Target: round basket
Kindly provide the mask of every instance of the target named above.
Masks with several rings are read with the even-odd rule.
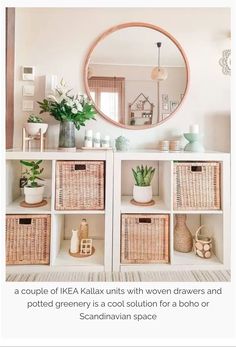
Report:
[[[201,235],[200,233],[203,228],[205,228],[204,224],[197,229],[193,242],[194,252],[197,256],[198,256],[202,258],[209,259],[212,255],[212,238],[208,236]]]

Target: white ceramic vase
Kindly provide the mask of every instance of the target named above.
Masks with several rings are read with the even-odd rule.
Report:
[[[152,199],[152,186],[140,186],[134,185],[133,190],[133,198],[136,202],[141,203],[147,203],[151,201]]]
[[[29,204],[34,204],[39,203],[43,201],[44,187],[45,186],[31,187],[25,186],[24,189],[25,198],[25,202]]]
[[[24,124],[24,126],[26,130],[29,135],[34,136],[38,134],[39,134],[40,128],[43,135],[44,134],[45,134],[47,130],[48,126],[48,124],[46,123],[28,123],[28,122]]]
[[[76,229],[72,229],[72,235],[70,245],[70,252],[73,253],[78,253],[79,251],[79,245],[78,230]]]

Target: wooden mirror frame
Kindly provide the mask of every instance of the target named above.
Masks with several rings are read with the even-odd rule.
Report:
[[[84,67],[84,83],[86,92],[89,98],[92,102],[97,112],[104,118],[108,121],[115,125],[126,129],[137,130],[152,128],[157,126],[165,122],[171,118],[180,108],[183,102],[186,97],[189,85],[189,78],[190,72],[188,60],[186,55],[182,47],[178,41],[169,33],[158,26],[152,24],[141,22],[128,22],[121,24],[117,25],[110,28],[98,36],[90,47],[85,60]],[[158,31],[168,37],[176,45],[180,52],[184,60],[186,68],[186,86],[184,91],[182,100],[173,112],[167,117],[163,120],[159,122],[154,124],[148,125],[135,126],[122,124],[115,121],[110,118],[100,110],[93,100],[91,96],[89,87],[88,82],[88,69],[91,55],[93,51],[100,41],[104,39],[109,35],[121,29],[128,28],[130,27],[143,27]]]

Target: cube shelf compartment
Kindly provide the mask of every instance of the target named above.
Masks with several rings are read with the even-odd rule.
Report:
[[[135,150],[128,152],[116,152],[114,155],[114,171],[116,174],[116,185],[114,186],[113,233],[113,267],[114,271],[139,271],[204,269],[209,269],[229,268],[230,264],[230,213],[229,196],[230,192],[229,181],[230,168],[229,154],[212,152],[205,153],[173,152],[165,153],[154,150]],[[122,216],[125,214],[132,214],[136,216],[165,214],[169,214],[169,262],[163,263],[145,262],[139,263],[135,260],[124,263],[124,247],[122,237],[123,233],[122,224]],[[174,247],[174,236],[175,216],[178,214],[187,214],[187,222],[192,233],[194,234],[198,227],[204,224],[213,238],[213,254],[211,258],[207,259],[203,259],[195,255],[192,251],[188,253],[175,252]],[[198,168],[195,173],[199,175],[197,183],[192,180],[193,185],[191,189],[193,189],[195,194],[194,199],[199,198],[201,203],[201,196],[195,191],[200,183],[199,190],[202,183],[207,191],[209,201],[204,201],[205,205],[195,204],[196,208],[192,204],[180,206],[176,204],[176,167],[181,164],[177,163],[184,163],[185,167],[202,167],[201,173]],[[134,181],[131,168],[136,166],[141,164],[155,167],[156,171],[152,184],[155,204],[151,206],[136,206],[131,204],[132,194],[132,189]],[[180,194],[184,186],[183,176],[179,175],[182,181],[177,181]],[[126,230],[126,242],[133,238],[131,231],[129,236]],[[215,199],[212,205],[210,203],[211,196]],[[199,173],[203,175],[203,183],[201,179]],[[209,182],[205,181],[209,178]],[[129,246],[131,250],[132,244]]]
[[[112,261],[112,187],[113,179],[111,174],[113,171],[113,156],[111,151],[102,150],[98,152],[78,151],[71,153],[66,153],[69,159],[65,161],[65,153],[58,151],[48,151],[42,152],[34,151],[30,152],[12,151],[7,151],[7,213],[12,215],[17,214],[21,214],[26,216],[35,215],[43,216],[47,214],[51,217],[50,256],[50,261],[47,266],[34,265],[24,266],[19,265],[8,267],[8,271],[17,272],[46,271],[111,271]],[[19,187],[19,181],[22,171],[20,161],[21,159],[28,160],[43,160],[42,166],[45,167],[44,176],[47,179],[49,195],[47,198],[47,205],[37,208],[26,208],[19,206],[20,202],[24,200],[23,191]],[[85,198],[90,194],[89,199],[83,206],[63,205],[56,211],[57,181],[57,177],[56,172],[61,163],[65,164],[61,171],[70,169],[71,165],[79,171],[90,171],[89,177],[90,181],[84,175],[80,175],[84,188],[86,185],[86,191]],[[71,233],[71,228],[78,228],[82,218],[88,219],[90,230],[89,237],[93,238],[93,243],[95,250],[94,254],[85,258],[76,258],[69,255],[69,249]],[[74,184],[82,183],[76,177]],[[74,191],[77,193],[80,187],[75,187]],[[66,178],[67,182],[70,177],[67,174]],[[93,192],[89,192],[88,188],[92,188]]]

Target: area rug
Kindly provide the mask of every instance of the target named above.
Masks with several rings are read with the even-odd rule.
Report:
[[[55,272],[33,273],[23,273],[19,274],[15,273],[7,273],[6,277],[6,281],[13,282],[230,282],[230,270],[205,271],[164,271],[142,272]]]

